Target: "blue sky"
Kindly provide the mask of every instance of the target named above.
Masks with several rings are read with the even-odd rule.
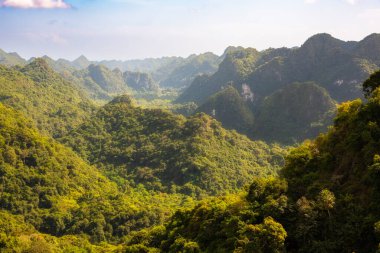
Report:
[[[24,57],[48,55],[54,58],[74,59],[82,54],[93,60],[108,59],[128,59],[167,56],[186,56],[190,54],[210,51],[220,55],[228,45],[254,47],[261,50],[269,47],[300,46],[307,38],[316,33],[325,32],[344,40],[360,40],[370,33],[380,33],[380,0],[198,0],[49,0],[0,0],[0,48],[8,52],[15,51]]]

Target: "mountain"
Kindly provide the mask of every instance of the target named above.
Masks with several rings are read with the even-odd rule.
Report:
[[[240,95],[236,89],[232,86],[228,86],[222,90],[212,96],[202,105],[195,112],[203,112],[213,116],[216,120],[220,121],[225,128],[230,129],[234,129],[240,132],[245,134],[249,133],[253,126],[254,122],[254,116],[246,101]]]
[[[355,54],[360,58],[368,59],[375,63],[376,65],[380,65],[380,34],[371,34],[358,43],[354,50],[355,50]]]
[[[108,68],[113,69],[117,68],[121,70],[122,71],[127,71],[138,72],[151,73],[156,72],[156,71],[164,66],[174,65],[183,60],[182,59],[181,57],[162,57],[160,58],[151,58],[131,60],[122,61],[112,60],[104,60],[99,62],[99,64],[101,64],[108,67]]]
[[[50,138],[42,136],[33,126],[32,122],[24,118],[21,114],[10,108],[0,104],[0,174],[1,178],[0,193],[0,212],[18,216],[33,229],[45,234],[57,236],[80,234],[86,234],[92,242],[97,242],[116,239],[126,234],[131,230],[138,229],[154,224],[157,220],[151,212],[138,206],[135,197],[129,197],[120,192],[115,184],[110,181],[95,168],[89,165],[77,156],[73,151]],[[4,220],[1,214],[0,223]],[[4,239],[2,234],[0,241]]]
[[[118,69],[111,70],[102,65],[91,64],[85,69],[73,72],[73,74],[66,74],[66,78],[70,80],[83,90],[92,98],[98,100],[104,100],[108,101],[112,100],[112,97],[126,93],[132,94],[140,92],[141,93],[158,93],[160,89],[157,83],[153,80],[149,74],[144,73],[127,71],[123,73]]]
[[[117,94],[124,93],[129,90],[124,82],[123,75],[120,71],[113,71],[104,66],[91,64],[85,69],[75,72],[74,71],[74,76],[81,80],[85,90],[90,94],[95,96],[98,90],[102,91],[106,94],[113,95]]]
[[[123,76],[124,80],[128,86],[137,91],[146,92],[158,92],[160,88],[159,86],[153,79],[149,74],[145,73],[127,71],[123,73]]]
[[[10,66],[18,65],[22,66],[26,64],[26,60],[25,60],[22,58],[16,53],[7,53],[4,51],[0,49],[0,63],[1,65]]]
[[[204,75],[196,77],[191,85],[191,86],[182,93],[176,101],[180,103],[189,102],[193,101],[200,105],[207,100],[208,97],[219,91],[225,86],[229,84],[233,84],[236,85],[244,80],[245,76],[251,72],[259,58],[260,54],[257,50],[252,48],[245,49],[239,48],[233,49],[229,48],[225,54],[224,60],[220,63],[218,71],[214,74],[210,76]],[[237,89],[241,91],[241,88]]]
[[[93,104],[84,96],[82,92],[71,83],[65,80],[51,69],[45,60],[39,58],[21,68],[10,68],[0,65],[0,102],[21,111],[33,119],[39,129],[44,132],[56,137],[61,136],[78,125],[87,118],[94,108]]]
[[[290,49],[274,49],[261,52],[256,56],[257,60],[251,63],[247,69],[246,74],[235,76],[233,74],[227,75],[225,78],[217,79],[217,77],[234,70],[237,67],[227,63],[230,61],[226,58],[221,64],[218,71],[206,82],[201,85],[196,79],[189,88],[180,96],[179,101],[184,102],[193,101],[201,104],[211,95],[218,91],[227,83],[233,81],[240,92],[242,83],[248,84],[255,95],[255,100],[261,100],[283,86],[296,82],[314,81],[323,87],[328,90],[333,99],[340,101],[356,98],[361,96],[360,87],[361,82],[363,81],[380,66],[377,58],[380,53],[378,49],[378,44],[380,40],[379,35],[375,34],[371,35],[359,42],[347,42],[336,39],[328,34],[317,34],[308,39],[301,47]]]
[[[308,252],[379,252],[380,218],[379,189],[380,169],[380,158],[379,154],[380,136],[380,70],[369,79],[364,83],[364,87],[370,87],[367,101],[356,100],[345,102],[340,105],[333,125],[328,132],[291,150],[287,157],[279,178],[256,178],[246,190],[238,194],[204,200],[193,208],[179,210],[164,226],[156,227],[131,234],[127,237],[125,251],[130,252],[139,250],[147,252]]]
[[[159,82],[162,87],[179,88],[185,88],[189,86],[196,76],[207,74],[212,74],[216,71],[221,60],[220,57],[212,53],[205,53],[198,55],[192,55],[187,58],[181,63],[174,67],[166,77]],[[161,69],[158,71],[162,71],[162,67]]]
[[[75,71],[75,69],[71,64],[70,62],[62,59],[60,59],[56,61],[49,57],[45,55],[46,56],[41,57],[53,70],[64,75],[68,73],[71,73]],[[37,58],[33,58],[33,60],[28,61],[30,62],[36,59]]]
[[[350,41],[346,42],[335,38],[328,34],[317,34],[308,39],[301,47],[289,49],[288,48],[270,49],[259,52],[253,49],[235,48],[231,47],[226,50],[225,57],[217,72],[210,76],[201,76],[195,79],[191,85],[178,97],[177,102],[182,103],[192,101],[198,104],[203,112],[210,114],[210,110],[202,110],[204,104],[210,104],[209,100],[213,100],[213,95],[223,90],[226,85],[233,85],[244,98],[249,97],[247,105],[256,119],[255,126],[250,131],[243,131],[238,127],[245,124],[245,118],[231,122],[222,121],[223,125],[227,127],[235,124],[235,129],[251,137],[287,143],[294,141],[301,141],[305,138],[314,137],[326,127],[315,127],[329,122],[328,118],[332,118],[331,112],[324,123],[320,122],[322,114],[332,111],[323,104],[315,118],[315,122],[308,121],[300,124],[298,130],[294,129],[298,123],[283,114],[275,112],[263,112],[269,109],[268,101],[279,95],[275,93],[294,83],[304,83],[313,82],[327,91],[327,95],[336,101],[341,102],[349,99],[362,98],[361,83],[380,67],[378,63],[380,36],[373,34],[358,42]],[[298,94],[298,98],[291,102],[297,101],[301,104],[291,106],[284,102],[282,108],[289,111],[289,115],[297,115],[303,106],[301,98],[302,94]],[[218,115],[219,118],[225,119],[229,117],[227,111],[225,115]],[[313,92],[319,93],[319,98],[322,93],[314,87]],[[285,128],[278,129],[279,123],[284,124]],[[219,104],[227,104],[228,100],[224,103],[219,100]],[[309,89],[309,94],[313,91]],[[312,105],[320,107],[316,104]]]
[[[254,178],[276,173],[276,169],[282,162],[282,155],[284,151],[276,145],[268,145],[262,142],[253,142],[246,137],[222,128],[219,122],[203,114],[199,114],[187,119],[158,109],[144,109],[134,106],[129,96],[122,96],[116,98],[102,108],[89,120],[61,140],[92,164],[100,168],[111,178],[121,184],[137,185],[142,184],[149,189],[165,192],[178,192],[193,196],[217,195],[227,192],[234,192]]]
[[[84,55],[82,55],[76,59],[75,60],[71,62],[71,65],[78,70],[84,69],[88,67],[93,63],[87,59]]]
[[[301,141],[308,138],[314,138],[320,133],[326,131],[328,126],[332,124],[332,120],[336,112],[336,104],[325,89],[315,83],[309,82],[307,83],[295,83],[287,86],[277,91],[265,98],[258,112],[253,129],[250,134],[255,138],[270,141],[279,141],[283,143],[292,143]]]

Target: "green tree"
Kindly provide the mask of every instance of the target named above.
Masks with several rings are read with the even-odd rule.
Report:
[[[363,91],[366,98],[369,98],[375,89],[380,86],[380,70],[371,75],[363,84]]]

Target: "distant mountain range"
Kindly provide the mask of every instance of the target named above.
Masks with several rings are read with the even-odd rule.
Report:
[[[40,57],[46,60],[51,67],[57,72],[64,73],[78,71],[88,68],[91,65],[101,65],[111,70],[117,69],[123,72],[127,71],[132,72],[145,73],[150,75],[155,82],[160,84],[163,87],[183,88],[189,86],[196,76],[202,74],[213,74],[217,69],[219,64],[223,58],[211,53],[206,53],[197,55],[193,54],[186,58],[180,57],[173,57],[151,58],[140,60],[129,60],[123,61],[113,60],[91,61],[82,55],[73,61],[62,59],[54,60],[48,56]],[[22,66],[34,60],[35,58],[25,60],[16,53],[7,53],[1,50],[0,51],[0,64],[8,66],[20,65]]]
[[[221,57],[211,53],[192,55],[186,58],[178,57],[166,57],[154,59],[119,61],[90,61],[84,55],[72,61],[62,59],[54,60],[46,56],[42,57],[48,65],[87,94],[91,99],[110,101],[113,97],[124,93],[137,94],[159,94],[161,89],[174,89],[181,92],[175,103],[195,102],[199,107],[196,112],[204,112],[216,118],[227,128],[234,129],[253,138],[291,143],[314,137],[331,123],[335,109],[335,103],[357,98],[362,98],[361,83],[380,67],[380,34],[372,34],[360,41],[343,41],[335,38],[328,34],[317,34],[308,39],[301,47],[269,49],[261,51],[252,48],[228,47]],[[26,61],[15,53],[6,53],[0,50],[0,64],[8,66],[20,65],[24,66],[33,60]],[[315,107],[321,109],[306,120],[302,112],[314,111]],[[275,124],[284,124],[291,128],[278,130]],[[323,105],[317,104],[321,101],[330,101]],[[307,95],[311,99],[307,101],[302,97]],[[301,84],[306,84],[308,88],[301,88]],[[297,110],[303,106],[304,110]],[[276,107],[279,111],[273,112]]]
[[[321,131],[315,131],[314,126],[331,122],[333,112],[332,99],[338,102],[363,97],[361,83],[372,73],[380,68],[380,34],[372,34],[358,42],[350,41],[346,42],[335,38],[328,34],[318,34],[311,37],[300,48],[290,48],[270,49],[260,52],[251,48],[238,48],[227,53],[217,72],[212,75],[205,75],[197,77],[190,86],[180,96],[176,101],[181,103],[192,101],[200,105],[198,112],[202,111],[212,115],[222,122],[224,126],[238,130],[254,138],[291,143],[313,137]],[[227,92],[235,99],[230,98],[221,92],[229,86],[234,87],[247,104],[238,106],[243,111],[235,112],[234,119],[231,123],[231,111],[224,109],[228,107],[236,109],[236,93]],[[247,128],[247,118],[236,119],[236,115],[248,115],[246,107],[249,107],[254,118],[251,128]],[[306,90],[298,86],[288,86],[296,82],[301,83],[314,82],[313,86]],[[304,120],[306,112],[314,111],[316,107],[324,110],[312,115],[313,119],[308,116],[308,120]],[[290,127],[290,125],[299,129],[285,130],[283,124]],[[316,101],[330,101],[325,104],[320,104]],[[305,101],[305,96],[310,97],[309,101]],[[327,125],[317,128],[325,129]],[[328,118],[322,119],[322,114]],[[277,126],[272,128],[275,121]],[[301,130],[305,134],[299,134]],[[274,111],[273,107],[279,109]],[[294,105],[295,101],[300,102]],[[219,97],[216,101],[215,96]]]

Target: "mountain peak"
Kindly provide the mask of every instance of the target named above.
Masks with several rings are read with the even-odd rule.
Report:
[[[46,71],[51,71],[51,69],[48,64],[45,57],[41,58],[36,58],[25,67],[26,68],[36,69]]]
[[[75,68],[79,69],[83,69],[89,66],[92,63],[83,55],[80,56],[76,59],[73,61],[72,60],[72,64]]]
[[[43,82],[50,79],[51,78],[55,78],[57,75],[49,65],[47,61],[45,59],[41,58],[35,58],[35,59],[25,66],[21,71],[35,81],[39,82]]]
[[[76,59],[75,58],[74,62],[80,62],[78,61],[84,62],[82,61],[89,62],[89,60],[87,59],[88,58],[83,55],[81,55]]]
[[[363,41],[374,40],[380,40],[380,33],[373,33],[369,35],[364,38],[361,42]]]
[[[312,36],[308,39],[306,41],[301,47],[307,47],[312,46],[316,47],[325,46],[336,46],[341,47],[345,42],[341,40],[335,38],[329,34],[327,33],[320,33]]]
[[[118,96],[114,98],[111,102],[108,103],[110,104],[123,104],[132,105],[132,100],[130,96],[126,94],[124,94],[119,96]]]
[[[380,34],[376,33],[374,33],[369,35],[359,42],[355,50],[355,53],[362,58],[367,58],[371,60],[377,64],[380,64]]]

